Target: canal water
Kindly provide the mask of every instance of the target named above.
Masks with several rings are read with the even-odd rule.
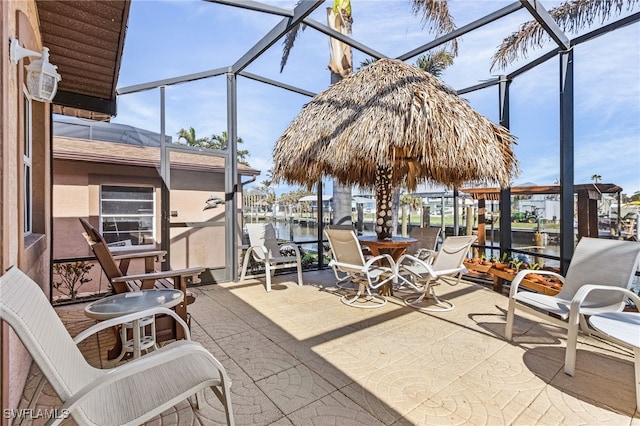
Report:
[[[288,221],[278,221],[274,223],[276,234],[279,239],[293,241],[300,243],[309,242],[313,242],[317,240],[317,233],[316,222],[302,223],[292,223]],[[513,248],[535,252],[534,231],[515,231],[513,234]],[[539,252],[549,256],[554,256],[559,257],[560,253],[558,239],[552,236],[546,238],[546,242],[544,246]],[[499,255],[498,243],[499,235],[496,231],[494,235],[494,241],[493,245],[497,247],[492,252],[491,249],[487,249],[485,255],[488,259],[492,254]],[[373,224],[365,224],[363,235],[369,235],[376,234],[373,230]],[[487,239],[487,245],[491,245],[491,237],[488,232]],[[310,244],[305,246],[305,250],[315,250]],[[447,234],[452,233],[453,228],[447,228]]]

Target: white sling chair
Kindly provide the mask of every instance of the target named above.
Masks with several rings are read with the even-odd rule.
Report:
[[[278,243],[274,227],[270,222],[265,224],[246,224],[250,242],[250,246],[247,250],[245,254],[240,281],[245,280],[250,258],[265,267],[266,279],[266,291],[271,292],[271,275],[278,269],[297,267],[298,281],[298,285],[303,285],[301,259],[299,250],[296,244],[292,243]],[[295,256],[282,256],[280,252],[280,248],[285,245],[290,247],[294,250]]]
[[[441,228],[428,226],[423,228],[417,227],[412,229],[409,236],[418,240],[417,242],[411,244],[407,250],[407,254],[410,254],[424,261],[428,261],[428,258],[437,254],[437,247],[441,232]]]
[[[55,412],[60,415],[46,424],[57,425],[70,415],[77,424],[105,426],[140,425],[187,398],[204,390],[209,386],[223,404],[228,425],[234,424],[230,393],[230,381],[223,366],[212,354],[199,344],[189,340],[189,330],[186,324],[174,311],[164,308],[155,308],[101,322],[72,338],[38,285],[15,266],[0,278],[0,318],[13,329],[64,405]],[[89,364],[77,347],[78,343],[100,331],[139,318],[160,313],[170,315],[183,327],[187,339],[171,343],[150,354],[110,369],[98,369]]]
[[[578,326],[584,333],[599,335],[601,334],[588,327],[586,316],[605,312],[620,311],[624,308],[627,295],[622,291],[615,291],[615,289],[630,289],[640,258],[640,242],[583,237],[577,245],[565,277],[551,271],[539,270],[534,271],[526,270],[518,273],[511,284],[505,334],[507,340],[512,341],[514,319],[516,308],[541,318],[557,326],[568,330],[564,372],[573,376],[575,367]],[[526,291],[518,291],[520,282],[529,273],[557,276],[563,283],[562,290],[554,296]],[[588,285],[609,286],[609,291],[602,290],[598,287],[589,287],[582,289]]]
[[[349,277],[353,282],[359,284],[355,296],[351,297],[345,295],[341,297],[341,301],[346,305],[363,308],[376,308],[384,306],[387,301],[385,297],[372,294],[370,290],[375,290],[384,284],[392,281],[394,277],[395,264],[392,257],[387,254],[372,257],[365,261],[360,244],[353,230],[335,229],[325,229],[325,233],[328,239],[332,258],[329,264],[337,274],[342,273]],[[388,266],[384,266],[384,260]]]
[[[342,272],[335,265],[332,265],[332,269],[336,278],[336,287],[347,290],[350,289],[354,289],[357,287],[357,283],[353,283],[351,275]],[[327,225],[325,229],[338,229],[351,231],[355,230],[353,224],[349,224],[347,225]],[[327,254],[329,258],[333,257],[330,249]]]
[[[404,302],[408,305],[421,311],[440,312],[453,310],[454,306],[451,302],[438,298],[434,291],[434,287],[442,281],[454,286],[459,283],[462,276],[467,270],[463,263],[466,256],[477,237],[473,236],[452,236],[445,239],[435,257],[430,257],[425,261],[409,254],[404,255],[399,258],[396,267],[399,286],[406,284],[420,294],[405,297]],[[435,303],[426,305],[422,304],[425,298],[432,299]],[[449,282],[443,278],[454,277],[455,281]]]

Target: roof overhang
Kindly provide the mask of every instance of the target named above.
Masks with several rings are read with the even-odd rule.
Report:
[[[53,155],[55,160],[66,160],[105,164],[155,168],[160,169],[161,155],[159,147],[137,146],[127,144],[54,136],[53,143]],[[221,157],[195,153],[175,152],[172,156],[171,167],[177,170],[184,170],[225,174],[225,160]],[[238,176],[259,176],[260,171],[239,163],[238,168]]]
[[[595,194],[616,193],[623,192],[623,189],[617,185],[608,183],[591,183],[589,184],[578,184],[574,185],[574,193],[593,191]],[[527,186],[511,187],[510,191],[512,195],[554,194],[560,194],[561,187],[557,185],[547,185],[545,186]],[[460,191],[470,195],[475,199],[481,198],[491,200],[500,200],[501,188],[484,188],[462,188]]]
[[[131,0],[96,0],[92,1],[50,0],[36,0],[43,45],[50,49],[51,62],[58,67],[58,73],[62,76],[57,93],[52,103],[53,113],[102,121],[108,121],[117,114],[116,101],[116,89],[123,50]]]

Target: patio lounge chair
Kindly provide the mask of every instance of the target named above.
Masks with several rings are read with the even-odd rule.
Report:
[[[385,297],[372,294],[370,290],[375,290],[394,279],[395,264],[391,256],[387,254],[372,257],[365,261],[360,244],[353,230],[333,229],[325,229],[325,233],[329,241],[332,258],[329,264],[334,270],[347,275],[353,281],[359,285],[355,296],[343,295],[341,301],[350,306],[365,308],[376,308],[384,306],[387,301]],[[385,260],[388,266],[384,265]]]
[[[526,270],[518,273],[511,284],[505,332],[505,338],[511,342],[516,308],[543,319],[557,326],[568,330],[565,358],[565,373],[573,375],[575,367],[578,327],[587,334],[601,334],[588,327],[586,316],[606,312],[614,312],[623,310],[627,296],[623,291],[604,291],[598,288],[584,287],[588,285],[608,286],[612,289],[629,289],[640,260],[640,243],[607,239],[583,237],[577,245],[565,277],[551,271],[539,270],[534,271]],[[563,283],[562,290],[554,296],[526,291],[518,291],[520,282],[529,273],[557,276]]]
[[[454,306],[451,302],[439,299],[434,292],[434,287],[442,282],[452,285],[458,285],[463,274],[467,272],[463,262],[472,245],[476,240],[477,236],[453,236],[445,239],[440,249],[436,254],[425,261],[415,256],[408,254],[401,256],[398,260],[396,267],[399,285],[407,285],[420,294],[406,296],[403,302],[412,307],[423,311],[440,312],[453,310]],[[425,305],[421,304],[425,298],[434,300],[434,304]],[[456,277],[454,281],[450,281],[450,277]]]
[[[174,308],[176,312],[188,325],[190,323],[187,311],[187,305],[194,302],[195,298],[193,294],[187,291],[187,283],[199,283],[199,275],[206,269],[202,266],[170,271],[154,271],[154,262],[159,257],[164,256],[165,251],[137,252],[119,255],[113,255],[102,235],[85,219],[79,218],[85,232],[83,234],[111,285],[114,293],[118,294],[124,292],[157,288],[175,288],[181,290],[185,295],[185,301]],[[156,322],[156,334],[158,342],[183,337],[180,329],[171,318],[159,317]],[[129,275],[127,273],[130,261],[136,259],[143,259],[145,263],[145,273]]]
[[[266,275],[266,291],[271,292],[271,278],[273,273],[278,269],[296,267],[298,276],[298,285],[303,285],[301,259],[299,250],[296,244],[292,243],[278,243],[274,227],[270,222],[265,224],[245,224],[249,237],[250,245],[245,254],[240,281],[243,281],[246,277],[250,259],[259,264],[264,266]],[[283,256],[279,250],[285,246],[290,247],[294,252],[294,256]]]
[[[212,354],[199,344],[189,340],[189,331],[184,321],[172,311],[165,308],[157,308],[101,322],[72,338],[39,286],[15,266],[0,278],[0,318],[13,329],[63,404],[55,413],[59,417],[47,424],[57,425],[70,415],[77,424],[106,426],[139,425],[195,394],[197,404],[203,390],[210,387],[223,405],[228,425],[234,424],[230,392],[230,381],[223,366]],[[187,340],[172,343],[150,354],[111,369],[97,369],[86,361],[77,344],[97,332],[134,319],[155,314],[160,312],[173,317],[184,330]]]

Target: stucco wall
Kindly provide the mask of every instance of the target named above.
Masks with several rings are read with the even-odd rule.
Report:
[[[113,185],[142,185],[156,188],[155,216],[156,240],[158,249],[161,241],[160,220],[161,180],[155,168],[82,161],[55,159],[54,166],[53,201],[54,259],[91,256],[91,252],[82,235],[82,231],[78,217],[88,218],[97,227],[100,210],[100,186],[104,184]],[[214,269],[225,267],[225,204],[209,209],[205,209],[207,199],[214,194],[224,199],[224,173],[196,171],[173,170],[171,176],[170,210],[176,214],[171,217],[172,228],[170,232],[171,244],[170,269],[177,269],[195,266],[203,266]],[[205,222],[208,226],[199,226]]]
[[[31,59],[25,58],[16,65],[9,62],[9,38],[17,38],[24,47],[36,51],[42,50],[35,2],[30,0],[20,1],[1,2],[1,19],[2,45],[0,49],[2,58],[1,115],[1,142],[0,146],[1,168],[0,172],[1,200],[0,240],[2,244],[0,252],[0,265],[3,271],[10,267],[18,267],[39,284],[48,295],[49,288],[50,228],[50,166],[49,162],[50,154],[50,105],[33,101],[33,123],[31,128],[33,137],[34,221],[33,235],[25,238],[23,216],[23,174],[22,170],[23,130],[23,88],[24,67]],[[11,409],[18,406],[31,361],[16,335],[4,324],[2,330],[2,374],[0,378],[2,385],[2,407]],[[13,420],[2,417],[2,424],[10,424]]]

